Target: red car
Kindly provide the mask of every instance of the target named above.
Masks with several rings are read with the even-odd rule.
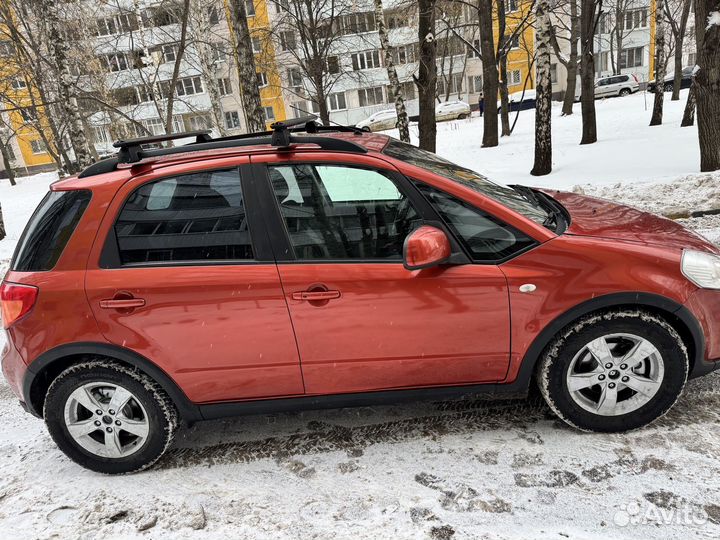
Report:
[[[113,474],[138,470],[153,464],[171,444],[178,424],[239,414],[490,394],[501,397],[524,395],[535,380],[550,407],[566,422],[585,431],[615,432],[643,426],[666,413],[690,378],[711,372],[720,363],[720,250],[701,237],[671,221],[624,206],[576,194],[497,185],[478,174],[395,139],[350,128],[325,128],[311,123],[274,125],[274,132],[216,139],[200,132],[192,145],[147,149],[147,145],[179,135],[117,142],[118,156],[94,164],[78,176],[56,182],[27,225],[0,291],[3,324],[9,339],[2,353],[3,372],[25,409],[44,420],[54,440],[71,459],[92,470]]]

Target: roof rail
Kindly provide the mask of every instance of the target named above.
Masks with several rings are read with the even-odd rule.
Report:
[[[272,124],[272,131],[215,138],[211,138],[208,131],[196,131],[138,138],[118,141],[112,145],[120,150],[116,156],[99,161],[84,169],[78,176],[82,178],[110,172],[116,169],[119,164],[132,164],[147,158],[190,152],[247,146],[268,145],[274,146],[280,151],[290,151],[294,144],[314,144],[325,150],[358,153],[366,153],[367,149],[357,143],[344,139],[310,135],[323,132],[353,132],[362,136],[363,132],[354,127],[336,126],[318,126],[315,121],[316,117],[305,117]],[[179,146],[163,148],[143,148],[144,145],[185,138],[196,137],[195,142]],[[306,136],[293,134],[302,132],[310,134]]]

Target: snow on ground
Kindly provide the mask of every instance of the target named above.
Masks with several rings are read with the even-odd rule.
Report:
[[[600,435],[579,433],[556,420],[540,400],[499,402],[445,402],[257,416],[203,423],[182,431],[174,447],[155,469],[127,477],[105,477],[82,469],[60,454],[39,420],[22,412],[5,381],[0,381],[0,533],[3,539],[54,538],[254,539],[337,538],[449,539],[564,538],[717,538],[720,534],[720,374],[690,382],[680,401],[666,417],[650,427],[626,434]],[[555,118],[555,173],[539,180],[528,175],[532,158],[532,112],[523,112],[515,134],[495,149],[479,149],[481,120],[440,124],[439,153],[502,181],[574,189],[667,214],[717,207],[719,176],[694,174],[698,167],[694,128],[677,128],[682,103],[666,102],[666,127],[649,128],[639,96],[597,102],[601,141],[595,148],[578,146],[580,116]],[[15,189],[0,180],[0,199],[10,235],[0,243],[0,266],[10,256],[24,223],[54,177],[42,175],[22,180]],[[714,216],[687,220],[688,224],[720,241],[720,225]]]

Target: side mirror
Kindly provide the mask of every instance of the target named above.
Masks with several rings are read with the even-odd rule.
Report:
[[[441,264],[449,259],[451,255],[451,247],[450,242],[445,232],[433,226],[425,225],[415,230],[406,237],[403,248],[403,263],[405,268],[409,270],[417,270],[427,268]]]

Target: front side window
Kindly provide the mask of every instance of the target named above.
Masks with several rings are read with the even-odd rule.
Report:
[[[120,261],[122,265],[161,262],[199,262],[243,260],[253,259],[253,251],[245,213],[239,173],[237,169],[217,171],[210,171],[168,178],[143,185],[129,197],[122,210],[115,225]]]
[[[448,226],[466,247],[474,261],[483,262],[498,262],[535,244],[533,240],[509,225],[478,209],[448,194],[426,184],[416,182],[417,186],[438,212]]]
[[[471,170],[457,165],[440,157],[435,154],[396,140],[390,140],[383,152],[387,155],[413,165],[430,171],[438,175],[456,182],[502,204],[507,207],[541,225],[545,224],[548,219],[548,213],[542,205],[517,190],[493,182],[481,175]]]
[[[394,182],[380,171],[335,165],[296,164],[269,167],[270,178],[296,257],[305,260],[341,260],[345,259],[401,261],[404,239],[420,222],[420,217],[408,198],[400,192]]]

